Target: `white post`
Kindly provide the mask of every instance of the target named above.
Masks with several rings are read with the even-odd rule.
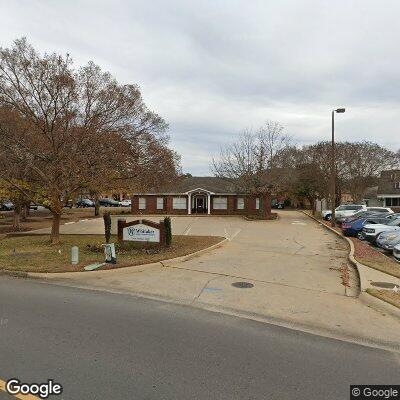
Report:
[[[207,209],[207,213],[210,214],[211,210],[211,196],[209,192],[207,195],[207,202],[208,200]]]
[[[188,214],[191,214],[191,193],[189,193],[188,196]]]

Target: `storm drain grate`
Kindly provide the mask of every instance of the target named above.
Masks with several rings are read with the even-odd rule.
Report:
[[[377,287],[390,289],[394,289],[397,285],[393,283],[385,282],[371,282],[371,285]]]
[[[233,284],[232,282],[232,286],[238,288],[251,288],[255,286],[251,283],[247,282],[234,282]]]

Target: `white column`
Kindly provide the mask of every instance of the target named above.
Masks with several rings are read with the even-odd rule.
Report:
[[[208,193],[207,198],[208,202],[207,207],[207,213],[210,214],[211,210],[211,198],[210,193]]]
[[[191,195],[189,192],[188,197],[188,214],[191,214]]]

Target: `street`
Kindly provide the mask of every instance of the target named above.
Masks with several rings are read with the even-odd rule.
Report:
[[[64,389],[62,399],[295,399],[342,399],[349,398],[349,384],[383,384],[398,383],[400,378],[399,354],[326,338],[280,327],[179,305],[137,298],[133,296],[66,287],[33,281],[1,277],[0,282],[0,381],[15,377],[25,382],[44,382],[51,378],[62,384]],[[3,393],[0,399],[12,398]]]

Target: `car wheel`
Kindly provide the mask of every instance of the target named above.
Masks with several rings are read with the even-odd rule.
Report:
[[[332,219],[332,215],[330,214],[329,214],[324,218],[328,221],[330,221]]]
[[[358,232],[356,236],[356,238],[362,241],[366,240],[365,239],[364,233],[362,232]]]

